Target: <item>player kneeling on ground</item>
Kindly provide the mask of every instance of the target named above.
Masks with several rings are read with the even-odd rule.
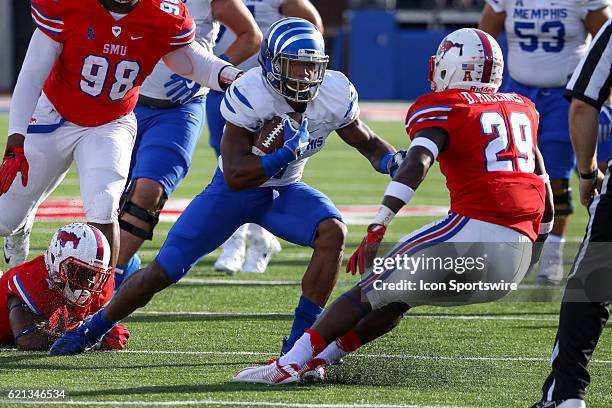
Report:
[[[537,144],[538,113],[531,102],[520,95],[496,93],[502,80],[503,60],[500,48],[493,38],[478,29],[461,29],[450,34],[442,41],[429,66],[433,92],[418,99],[408,112],[406,128],[412,142],[406,157],[386,191],[381,207],[361,244],[348,262],[347,271],[363,273],[383,239],[387,226],[398,212],[410,199],[437,158],[452,199],[449,217],[428,225],[406,236],[381,260],[385,261],[404,254],[418,261],[433,255],[454,261],[467,254],[484,257],[484,269],[475,273],[453,269],[446,271],[438,265],[433,271],[422,268],[388,267],[373,272],[332,304],[321,318],[295,343],[294,347],[278,360],[267,365],[243,370],[235,376],[234,381],[273,384],[296,382],[305,377],[323,374],[326,366],[393,329],[407,310],[418,305],[454,305],[490,301],[504,296],[510,289],[487,290],[478,288],[480,284],[518,283],[539,256],[539,251],[532,251],[532,241],[545,241],[553,219],[552,195]],[[452,281],[476,288],[460,291],[451,288]],[[449,290],[422,290],[420,283],[438,288],[449,283]]]
[[[0,345],[14,345],[23,350],[46,350],[67,330],[75,328],[88,316],[99,310],[112,296],[114,286],[112,276],[113,272],[109,269],[110,247],[106,238],[97,228],[85,224],[75,223],[63,227],[56,231],[47,250],[41,255],[6,272],[0,279]],[[117,325],[96,346],[101,350],[123,349],[127,342],[130,332],[122,325]]]

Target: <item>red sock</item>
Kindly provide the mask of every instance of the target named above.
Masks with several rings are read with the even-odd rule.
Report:
[[[343,350],[348,353],[348,352],[352,352],[356,350],[362,346],[362,342],[354,329],[352,329],[339,339],[337,341],[338,346]]]
[[[328,343],[324,340],[322,336],[315,331],[311,329],[309,329],[305,332],[310,335],[310,341],[312,346],[313,352],[313,356],[316,356],[322,351],[326,348]]]

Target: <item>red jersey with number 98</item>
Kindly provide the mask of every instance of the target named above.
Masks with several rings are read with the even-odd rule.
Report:
[[[515,229],[533,240],[537,239],[539,227],[544,211],[545,189],[544,184],[534,172],[539,114],[530,100],[520,95],[512,93],[485,94],[458,90],[449,90],[421,96],[411,107],[406,117],[406,129],[412,141],[417,132],[427,127],[436,127],[444,129],[448,135],[447,147],[437,157],[450,194],[451,211],[465,216]]]
[[[136,105],[139,87],[162,56],[193,41],[195,34],[195,24],[181,0],[141,0],[131,12],[117,20],[96,0],[32,0],[32,18],[39,29],[54,40],[62,43],[63,49],[43,88],[44,92],[63,118],[80,126],[99,126],[131,112]]]

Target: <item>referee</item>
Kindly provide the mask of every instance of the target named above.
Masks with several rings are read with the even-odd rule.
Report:
[[[612,180],[610,176],[611,158],[605,176],[597,168],[596,152],[599,112],[604,102],[609,98],[612,81],[612,46],[610,42],[612,31],[610,18],[594,38],[589,50],[576,69],[566,88],[565,95],[571,99],[569,118],[570,131],[580,177],[579,185],[581,204],[588,206],[589,220],[585,236],[570,272],[560,311],[559,325],[551,358],[552,370],[542,387],[543,398],[531,408],[585,408],[584,395],[590,380],[587,366],[609,316],[609,305],[612,298]]]

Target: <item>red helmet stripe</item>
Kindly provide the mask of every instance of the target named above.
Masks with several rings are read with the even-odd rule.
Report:
[[[475,30],[483,46],[484,58],[485,59],[482,77],[481,78],[481,82],[486,83],[490,83],[492,73],[493,65],[493,52],[492,47],[487,37],[483,32],[479,30]]]
[[[104,250],[103,240],[100,233],[98,229],[93,227],[89,226],[93,233],[96,239],[97,244],[97,248],[96,259],[99,260],[103,260]]]

